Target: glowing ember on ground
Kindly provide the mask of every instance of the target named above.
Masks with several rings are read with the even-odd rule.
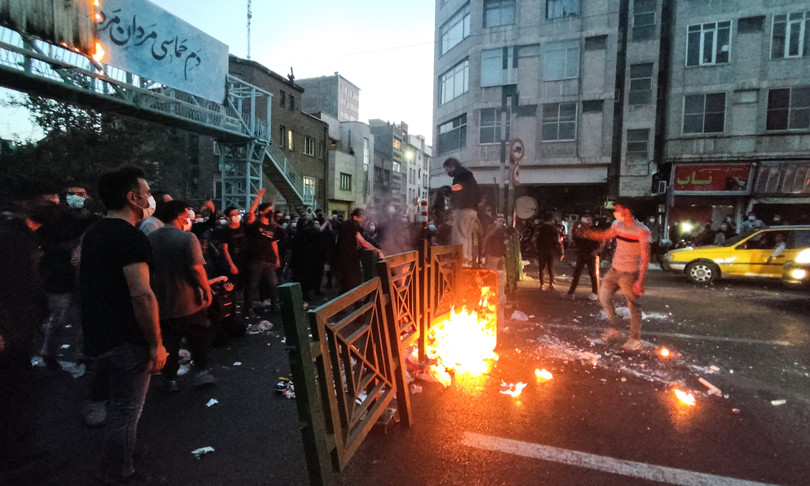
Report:
[[[465,308],[458,312],[451,310],[449,319],[434,324],[429,330],[427,342],[426,357],[431,360],[435,360],[436,364],[430,366],[428,372],[445,386],[451,385],[451,373],[464,373],[472,375],[480,375],[490,372],[491,361],[497,360],[498,356],[494,351],[497,343],[495,312],[495,306],[487,303],[486,297],[489,293],[490,287],[482,287],[480,306],[484,315],[480,317],[477,312]]]
[[[660,356],[664,358],[668,358],[669,357],[671,353],[670,352],[667,348],[663,348],[662,346],[659,351]]]
[[[688,394],[678,389],[674,389],[674,392],[678,399],[683,403],[690,406],[695,406],[696,404],[695,398],[692,394]]]
[[[539,382],[540,381],[547,381],[552,379],[553,377],[552,373],[544,369],[536,369],[535,371],[535,375]]]
[[[500,385],[507,388],[505,390],[501,390],[500,393],[508,395],[515,397],[519,396],[527,385],[526,383],[519,382],[515,384],[510,383],[506,384],[505,382]]]

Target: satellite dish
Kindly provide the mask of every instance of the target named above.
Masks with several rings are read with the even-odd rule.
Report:
[[[522,196],[517,198],[515,202],[515,213],[518,218],[523,219],[529,219],[536,215],[538,209],[538,205],[537,201],[533,198],[529,196]]]

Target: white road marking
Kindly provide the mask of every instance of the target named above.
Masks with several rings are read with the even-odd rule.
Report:
[[[793,346],[793,343],[779,340],[765,340],[738,338],[719,336],[696,335],[677,333],[672,333],[649,331],[644,331],[643,334],[653,336],[672,337],[682,339],[728,342],[735,342],[747,344],[785,346]],[[595,327],[543,323],[542,325],[555,328],[561,328],[594,333],[600,333],[604,329]]]
[[[464,444],[471,447],[537,459],[637,478],[684,486],[775,486],[775,485],[666,467],[619,459],[525,442],[465,432],[463,439]]]

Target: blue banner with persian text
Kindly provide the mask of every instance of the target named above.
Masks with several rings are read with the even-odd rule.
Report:
[[[147,79],[220,103],[224,102],[226,78],[228,70],[228,46],[148,1],[142,0],[104,0],[100,9],[98,32],[99,39],[105,52],[102,62],[120,68]]]

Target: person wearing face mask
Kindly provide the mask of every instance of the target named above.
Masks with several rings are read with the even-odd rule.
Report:
[[[166,193],[161,191],[157,191],[147,199],[147,207],[144,208],[144,219],[136,226],[146,235],[164,226],[164,224],[159,217],[161,208],[163,204],[172,200],[172,197]]]
[[[227,266],[229,281],[234,284],[236,293],[242,292],[245,298],[242,309],[243,317],[250,317],[251,303],[245,299],[249,297],[243,293],[247,282],[247,267],[248,261],[247,254],[248,250],[247,225],[243,222],[239,209],[233,206],[229,206],[223,212],[226,222],[222,227],[221,236],[221,252]],[[257,196],[252,203],[248,211],[252,214],[261,202],[265,189],[260,189]]]
[[[451,236],[452,244],[458,244],[462,245],[465,263],[469,266],[477,255],[474,240],[479,228],[477,212],[481,198],[478,184],[473,175],[469,170],[461,166],[459,160],[449,157],[443,164],[446,174],[453,178],[451,189],[451,204],[454,224]]]
[[[590,300],[598,300],[599,274],[599,260],[597,255],[600,248],[599,242],[584,237],[584,233],[594,227],[593,217],[590,215],[585,215],[581,217],[579,224],[573,229],[573,242],[576,253],[576,262],[571,284],[567,294],[568,298],[574,299],[576,287],[578,286],[580,277],[583,270],[587,265],[590,279],[592,292],[589,296]]]
[[[621,288],[631,314],[629,338],[621,348],[626,351],[634,351],[642,349],[641,332],[642,309],[640,303],[640,298],[644,292],[644,284],[650,260],[650,243],[651,237],[649,229],[634,218],[632,210],[625,203],[616,203],[614,209],[614,223],[605,231],[589,229],[582,232],[582,237],[599,241],[616,240],[616,246],[610,268],[602,280],[599,299],[608,316],[609,327],[602,335],[602,340],[609,341],[618,339],[620,334],[617,328],[618,320],[612,300],[613,295]]]
[[[756,214],[753,212],[749,212],[747,216],[747,220],[743,222],[740,226],[740,235],[749,235],[757,231],[766,227],[765,223],[757,218]]]
[[[257,208],[256,212],[248,212],[247,217],[247,231],[249,259],[248,264],[248,283],[245,298],[249,316],[255,306],[269,307],[273,310],[279,307],[276,289],[278,280],[277,271],[280,267],[281,263],[278,246],[279,234],[282,230],[274,221],[274,203],[260,203]],[[261,291],[266,289],[269,294],[269,299],[261,301]]]
[[[205,269],[205,262],[198,239],[190,230],[192,225],[189,207],[184,201],[174,200],[165,204],[161,216],[165,226],[147,235],[153,251],[153,260],[151,285],[158,301],[161,330],[165,347],[169,355],[163,371],[166,391],[173,392],[179,390],[177,379],[179,344],[182,337],[187,337],[195,367],[193,381],[196,385],[213,384],[214,377],[206,368],[208,351],[213,335],[206,311],[213,298]]]
[[[133,460],[138,424],[152,374],[162,369],[167,359],[159,324],[157,300],[150,286],[151,247],[146,236],[135,228],[135,224],[151,214],[150,189],[142,169],[135,167],[123,167],[115,171],[102,174],[99,179],[98,193],[107,210],[106,216],[86,231],[82,243],[79,278],[85,356],[96,359],[97,373],[108,376],[110,403],[106,421],[101,466],[102,481],[112,484],[137,479]]]

